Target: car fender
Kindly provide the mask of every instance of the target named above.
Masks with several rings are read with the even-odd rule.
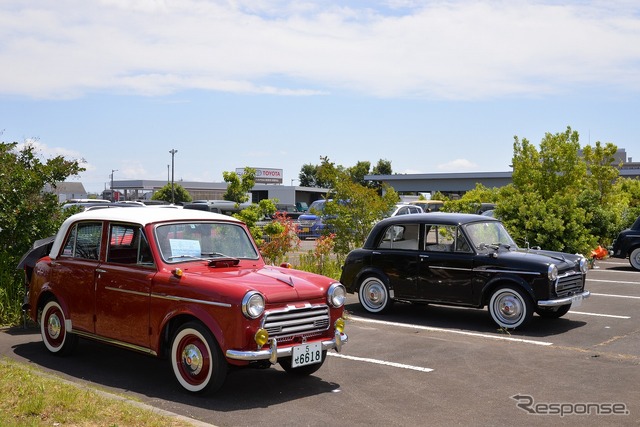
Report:
[[[157,341],[153,343],[154,350],[159,353],[166,351],[171,344],[171,340],[176,329],[181,325],[189,321],[197,321],[203,324],[214,336],[220,347],[224,352],[227,347],[222,329],[218,321],[203,307],[197,304],[184,304],[166,313],[159,325],[159,331],[163,332],[158,334]]]
[[[514,286],[523,291],[530,296],[532,302],[535,304],[537,300],[531,284],[526,281],[520,276],[513,274],[500,274],[493,277],[485,283],[480,293],[480,306],[484,306],[487,305],[493,293],[498,287],[508,285]]]
[[[354,279],[354,284],[353,289],[355,293],[358,293],[359,289],[361,283],[363,278],[369,276],[374,275],[380,277],[383,281],[391,293],[393,292],[393,287],[390,282],[387,276],[382,270],[372,266],[368,266],[363,268],[359,271]]]

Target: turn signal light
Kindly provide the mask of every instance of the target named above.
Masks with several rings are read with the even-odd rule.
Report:
[[[258,344],[258,347],[262,347],[267,343],[269,339],[269,335],[266,329],[262,328],[257,331],[254,338],[256,343]]]
[[[334,325],[336,330],[340,332],[341,333],[343,333],[345,328],[345,322],[344,318],[341,318],[337,319]]]

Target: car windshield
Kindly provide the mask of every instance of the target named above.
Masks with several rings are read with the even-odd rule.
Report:
[[[156,228],[156,240],[164,261],[169,263],[182,262],[191,260],[224,258],[255,259],[259,257],[255,246],[243,227],[237,224],[229,223],[194,222],[174,223],[161,225]]]
[[[482,250],[486,248],[490,248],[497,249],[501,247],[509,249],[515,249],[518,247],[500,221],[488,221],[486,222],[478,222],[469,224],[465,226],[465,230],[473,245],[478,250]]]

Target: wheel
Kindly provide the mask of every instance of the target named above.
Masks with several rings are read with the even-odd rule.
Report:
[[[322,361],[319,363],[292,368],[291,363],[291,357],[279,359],[279,362],[283,369],[289,374],[297,376],[308,376],[314,373],[320,369],[324,363],[326,359],[326,350],[322,352]]]
[[[640,270],[640,248],[636,248],[630,253],[629,258],[630,263],[632,267],[636,270]]]
[[[544,318],[552,319],[556,319],[561,317],[565,315],[571,308],[571,304],[553,308],[538,308],[537,311],[538,315]]]
[[[525,294],[519,289],[506,286],[497,289],[493,294],[490,300],[489,307],[490,314],[495,323],[504,328],[511,329],[526,325],[531,319],[533,315],[533,305],[529,296]]]
[[[371,313],[382,313],[387,311],[391,308],[393,301],[390,297],[387,287],[379,277],[375,276],[369,276],[362,281],[360,285],[358,294],[360,303],[364,309]]]
[[[57,301],[51,300],[45,304],[41,314],[40,323],[41,334],[44,344],[49,352],[58,355],[67,355],[71,353],[77,344],[77,335],[67,331],[66,319],[63,311]]]
[[[228,366],[216,341],[208,329],[198,323],[191,322],[183,325],[176,332],[172,341],[171,350],[171,362],[175,377],[181,386],[190,392],[197,393],[214,392],[222,386],[226,377]]]

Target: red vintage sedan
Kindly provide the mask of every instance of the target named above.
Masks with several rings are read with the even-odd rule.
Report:
[[[180,385],[190,392],[213,392],[222,386],[229,367],[267,366],[278,363],[290,374],[309,375],[321,368],[329,349],[339,351],[348,338],[344,331],[343,307],[346,295],[345,288],[338,281],[311,273],[265,264],[245,224],[229,216],[194,210],[141,208],[94,209],[71,216],[45,248],[49,254],[35,261],[33,254],[25,254],[23,261],[28,290],[24,307],[34,321],[39,323],[43,341],[48,351],[58,355],[68,354],[74,347],[79,337],[92,339],[160,357],[168,356],[175,376]]]

